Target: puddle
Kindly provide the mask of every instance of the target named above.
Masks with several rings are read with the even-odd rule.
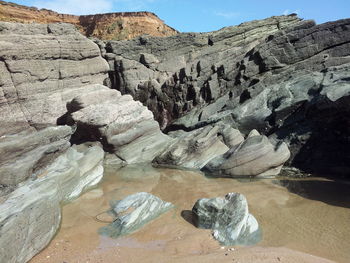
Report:
[[[227,178],[209,179],[200,172],[147,167],[127,167],[117,171],[112,168],[106,168],[104,179],[98,187],[63,207],[63,216],[60,230],[48,247],[33,259],[31,263],[50,262],[68,263],[79,262],[238,262],[331,262],[327,260],[343,263],[350,262],[350,185],[319,178],[295,179],[283,179],[239,180]],[[211,198],[225,195],[230,192],[238,192],[244,194],[248,200],[250,212],[257,218],[263,232],[262,241],[253,247],[221,247],[219,243],[212,238],[210,230],[197,229],[190,223],[191,219],[188,213],[198,198]],[[121,199],[137,192],[148,192],[174,204],[175,208],[157,218],[133,234],[116,239],[105,237],[98,235],[98,229],[106,225],[112,219],[104,213],[109,210],[110,201]]]

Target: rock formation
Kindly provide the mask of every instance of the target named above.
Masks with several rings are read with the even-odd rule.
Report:
[[[64,22],[73,24],[79,29],[81,33],[88,37],[94,37],[106,40],[117,40],[130,39],[142,35],[149,35],[162,37],[174,35],[178,33],[176,30],[168,26],[152,12],[132,12],[114,13],[78,16],[74,15],[62,14],[46,9],[38,9],[34,7],[28,7],[3,1],[0,1],[0,21],[26,23],[40,23],[44,24]]]
[[[104,227],[100,229],[100,233],[114,238],[131,233],[142,227],[144,225],[153,220],[170,209],[174,207],[171,203],[162,201],[161,199],[151,194],[145,192],[137,193],[136,194],[130,195],[112,205],[113,213],[117,218],[108,226]]]
[[[283,142],[280,142],[275,145],[272,144],[266,136],[260,134],[254,129],[248,136],[246,140],[236,147],[232,148],[224,154],[212,160],[205,166],[205,170],[209,171],[209,172],[231,177],[248,176],[258,176],[263,177],[270,176],[274,176],[279,174],[283,165],[290,157],[290,152],[287,145]]]
[[[91,85],[95,90],[85,94],[75,97],[67,106],[70,117],[77,128],[73,139],[79,141],[101,141],[104,145],[106,150],[113,153],[124,162],[128,164],[135,163],[150,162],[163,150],[172,139],[164,134],[160,131],[159,125],[153,118],[153,114],[144,106],[139,102],[134,101],[130,95],[126,95],[122,96],[119,91],[110,89],[101,85]]]
[[[246,199],[242,194],[234,193],[229,193],[223,198],[216,198],[210,199],[204,198],[197,201],[192,210],[194,217],[194,223],[198,228],[213,229],[213,237],[224,245],[251,245],[257,243],[261,238],[261,234],[258,223],[254,217],[248,211],[248,204]]]
[[[246,134],[254,128],[274,141],[285,141],[291,150],[291,158],[288,164],[309,173],[316,172],[320,174],[339,173],[348,174],[350,161],[349,118],[349,72],[350,20],[348,19],[317,25],[312,21],[304,21],[293,15],[289,15],[250,22],[209,33],[199,34],[189,33],[163,38],[141,37],[133,40],[120,42],[110,41],[100,46],[110,66],[110,85],[125,94],[130,94],[149,108],[154,114],[162,129],[166,131],[183,130],[187,132],[220,121],[228,124]]]
[[[19,24],[0,22],[0,119],[1,123],[0,132],[0,253],[3,262],[26,262],[46,246],[58,229],[61,217],[60,205],[77,197],[87,189],[96,184],[102,179],[104,152],[101,146],[84,142],[91,141],[101,141],[105,150],[109,144],[116,146],[115,152],[124,160],[130,162],[150,161],[162,149],[159,145],[166,147],[166,142],[171,139],[160,132],[158,123],[154,121],[152,113],[139,102],[133,101],[131,95],[122,96],[119,91],[112,90],[102,85],[107,78],[108,64],[101,56],[98,46],[77,32],[73,25],[65,24]],[[106,139],[95,137],[87,130],[81,133],[82,125],[90,125],[91,130],[103,132]],[[81,144],[70,147],[75,141]]]
[[[33,256],[45,248],[55,234],[59,227],[61,218],[61,202],[66,202],[78,196],[82,192],[95,185],[100,181],[103,175],[103,161],[104,153],[101,147],[97,146],[89,147],[80,146],[71,148],[65,153],[58,158],[48,167],[42,170],[37,179],[27,181],[7,196],[3,202],[0,202],[0,248],[1,262],[16,262],[20,263],[29,261]]]

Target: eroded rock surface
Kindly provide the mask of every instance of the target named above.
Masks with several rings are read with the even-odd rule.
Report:
[[[198,228],[213,229],[213,235],[222,245],[251,245],[257,243],[261,238],[261,232],[257,221],[254,216],[249,213],[247,201],[243,194],[235,193],[229,193],[223,198],[214,198],[210,199],[204,198],[197,201],[192,210],[194,217],[194,223]]]
[[[96,83],[102,84],[107,76],[108,66],[106,62],[100,55],[100,51],[97,45],[77,32],[73,25],[65,24],[51,24],[47,25],[31,24],[20,24],[0,22],[0,39],[1,43],[0,50],[0,120],[2,124],[0,128],[0,135],[15,133],[28,129],[32,130],[40,129],[57,124],[58,119],[66,113],[66,103],[82,92],[79,88],[84,85]]]
[[[28,180],[7,196],[0,205],[0,248],[1,262],[26,262],[43,249],[52,239],[59,227],[61,218],[61,211],[60,204],[75,198],[84,191],[95,185],[102,179],[103,173],[103,161],[104,153],[101,147],[97,146],[86,146],[82,145],[72,147],[47,168],[42,170],[36,179]]]
[[[120,159],[128,164],[135,163],[149,162],[171,142],[171,138],[167,136],[160,131],[159,125],[153,118],[153,113],[139,102],[135,101],[130,95],[121,95],[119,91],[110,89],[101,85],[93,85],[87,88],[92,91],[78,96],[71,101],[68,105],[69,113],[73,122],[77,125],[77,129],[74,140],[83,141],[89,140],[96,141],[101,141],[104,145],[106,150],[114,153]]]
[[[149,222],[153,220],[170,209],[174,207],[170,202],[166,202],[155,196],[151,194],[145,192],[141,192],[136,194],[130,195],[118,202],[112,205],[113,213],[117,218],[108,226],[104,227],[100,229],[100,233],[111,237],[116,238],[123,235],[129,234],[137,230]]]
[[[271,143],[267,137],[258,133],[259,132],[253,130],[249,135],[247,139],[237,147],[214,159],[205,166],[205,170],[210,172],[232,177],[247,176],[271,176],[278,175],[283,165],[290,157],[290,152],[287,145],[283,142],[280,142],[275,145]]]
[[[72,133],[72,128],[68,126],[59,126],[57,127],[51,127],[35,132],[31,132],[28,130],[17,134],[0,137],[0,184],[8,187],[10,186],[14,186],[24,181],[57,157],[70,147],[70,143],[69,140]]]
[[[350,18],[318,25],[313,21],[303,21],[294,15],[289,15],[245,23],[235,27],[230,27],[214,32],[202,34],[183,34],[161,39],[149,37],[143,37],[127,42],[108,42],[103,50],[111,68],[111,85],[122,92],[129,94],[149,107],[164,130],[171,131],[182,129],[188,131],[221,121],[231,125],[246,134],[253,128],[276,141],[281,140],[287,143],[291,151],[291,158],[288,164],[307,172],[348,174],[350,159],[349,115],[350,55]]]

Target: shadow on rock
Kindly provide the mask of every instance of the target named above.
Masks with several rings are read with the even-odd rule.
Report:
[[[188,222],[189,223],[195,226],[194,221],[194,215],[192,211],[190,210],[183,210],[181,213],[182,218]]]
[[[326,203],[330,205],[347,208],[350,208],[350,183],[337,181],[327,181],[305,180],[277,180],[273,183],[286,187],[291,193],[297,194],[304,198],[320,201]]]

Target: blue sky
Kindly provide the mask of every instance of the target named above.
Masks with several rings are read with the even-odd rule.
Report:
[[[217,30],[225,26],[236,25],[247,21],[269,17],[273,15],[279,15],[291,13],[298,13],[301,18],[308,19],[314,19],[318,23],[350,17],[350,0],[9,0],[15,3],[49,9],[63,13],[76,14],[88,14],[112,12],[141,11],[150,11],[155,13],[169,25],[182,32],[204,32]]]

